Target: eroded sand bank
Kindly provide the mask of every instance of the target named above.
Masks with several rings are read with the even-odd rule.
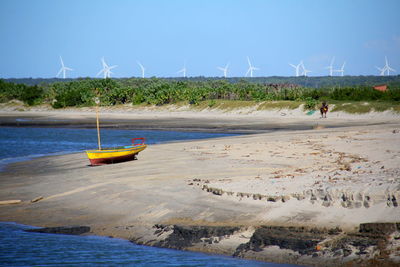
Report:
[[[236,128],[255,129],[259,132],[267,130],[258,126],[270,120],[280,125],[307,125],[309,130],[288,131],[283,127],[279,131],[217,139],[156,145],[150,146],[138,156],[139,160],[106,166],[90,167],[84,153],[41,158],[9,165],[1,174],[0,200],[23,200],[20,204],[0,205],[0,220],[43,226],[88,225],[93,234],[121,237],[145,244],[227,254],[272,261],[319,265],[336,265],[351,261],[374,259],[383,262],[400,261],[399,225],[391,224],[360,232],[360,223],[400,223],[400,121],[395,117],[368,119],[364,118],[336,119],[279,119],[247,116],[245,122],[241,116],[229,118],[218,117],[228,126],[234,124]],[[206,117],[199,121],[200,128],[215,127],[206,123],[216,118]],[[176,126],[182,118],[170,118]],[[196,125],[195,114],[187,120]],[[8,121],[17,115],[3,114]],[[75,114],[72,119],[78,119],[86,114]],[[37,197],[44,197],[32,203]],[[36,118],[39,114],[30,114]]]

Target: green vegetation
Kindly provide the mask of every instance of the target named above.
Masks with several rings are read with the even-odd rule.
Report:
[[[248,108],[255,107],[259,110],[266,109],[286,108],[294,109],[303,104],[306,110],[314,110],[323,100],[336,105],[334,111],[341,110],[354,113],[367,112],[371,110],[381,111],[391,108],[399,111],[400,95],[400,84],[393,83],[389,85],[389,90],[385,92],[375,90],[370,86],[363,85],[359,86],[314,88],[304,87],[289,83],[277,84],[258,83],[243,79],[233,82],[223,79],[202,79],[198,80],[190,79],[159,79],[155,78],[145,79],[136,78],[124,79],[93,79],[88,78],[60,82],[48,83],[43,83],[36,85],[15,84],[0,79],[0,102],[5,102],[15,99],[21,100],[28,105],[35,105],[43,103],[51,104],[55,108],[91,106],[95,105],[94,96],[99,95],[102,106],[111,106],[119,104],[148,105],[156,105],[175,104],[180,105],[189,104],[198,109],[211,108],[216,108],[228,110],[238,108]],[[345,104],[351,101],[352,105]],[[364,104],[367,100],[370,104]]]
[[[391,102],[373,101],[350,101],[352,102],[346,101],[332,101],[329,103],[334,105],[334,108],[330,111],[334,112],[339,111],[343,111],[348,113],[357,114],[367,113],[373,111],[377,111],[379,112],[392,109],[394,111],[400,113],[400,102],[396,101]]]

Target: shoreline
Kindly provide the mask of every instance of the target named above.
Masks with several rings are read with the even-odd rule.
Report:
[[[90,233],[127,239],[139,244],[214,253],[273,262],[303,264],[317,266],[333,266],[349,264],[399,263],[400,214],[399,210],[400,190],[400,121],[397,117],[369,118],[329,118],[324,120],[316,118],[283,118],[245,115],[207,116],[164,114],[163,118],[153,121],[153,125],[165,120],[163,126],[166,130],[193,125],[195,129],[244,130],[255,134],[153,145],[141,153],[136,161],[90,168],[83,153],[46,157],[7,165],[1,174],[0,200],[20,199],[22,203],[13,205],[0,205],[0,220],[47,227],[79,225],[91,227]],[[84,119],[91,120],[92,113],[18,113],[0,112],[0,123],[32,115],[33,121],[40,122],[47,119],[64,117],[71,123]],[[151,120],[158,117],[149,112],[138,119],[126,118],[132,114],[105,114],[104,119],[119,125],[137,125],[138,121]]]
[[[100,107],[100,124],[103,129],[120,129],[201,132],[246,134],[263,133],[273,131],[298,130],[302,131],[318,128],[330,128],[397,124],[400,119],[400,114],[389,112],[373,112],[365,114],[349,114],[341,112],[330,113],[327,119],[322,119],[316,111],[313,115],[309,115],[300,108],[292,110],[284,109],[258,111],[250,109],[241,109],[226,111],[209,109],[197,111],[187,107],[179,108],[172,105],[165,107],[128,107],[124,106],[114,107]],[[47,106],[43,108],[30,108],[20,112],[16,107],[0,108],[0,127],[48,127],[71,128],[95,128],[95,108],[74,108],[58,110],[50,109]]]

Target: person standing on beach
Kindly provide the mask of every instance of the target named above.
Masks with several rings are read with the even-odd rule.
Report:
[[[320,107],[321,118],[324,118],[324,114],[326,119],[326,115],[328,111],[328,104],[325,102],[323,102],[322,105],[321,109]]]

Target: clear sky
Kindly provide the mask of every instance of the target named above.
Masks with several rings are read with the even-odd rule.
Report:
[[[216,68],[230,63],[228,76],[244,76],[248,67],[246,57],[249,56],[254,66],[261,69],[253,74],[259,76],[294,76],[294,70],[288,63],[298,64],[302,59],[307,69],[311,70],[310,76],[328,75],[328,70],[323,68],[330,64],[331,58],[335,56],[334,68],[339,69],[346,60],[345,75],[378,75],[375,66],[382,67],[387,56],[391,67],[400,73],[400,0],[204,0],[81,0],[0,0],[0,78],[41,77],[45,78],[54,77],[60,68],[59,55],[63,57],[66,66],[74,69],[66,77],[95,77],[102,67],[100,59],[104,56],[108,65],[119,65],[113,71],[113,77],[129,77],[142,75],[136,61],[140,61],[146,69],[146,76],[169,77],[176,76],[186,60],[187,76],[222,76],[222,72]]]

